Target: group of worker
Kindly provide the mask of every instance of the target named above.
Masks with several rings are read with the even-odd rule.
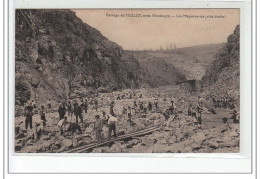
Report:
[[[211,96],[211,98],[213,102],[215,108],[223,108],[228,109],[226,110],[233,109],[235,107],[235,103],[234,99],[227,95],[225,95],[221,97],[213,96]]]
[[[65,101],[59,104],[58,110],[59,118],[58,124],[60,134],[63,135],[64,131],[64,127],[69,123],[69,126],[66,130],[73,133],[78,130],[81,134],[83,125],[80,126],[79,123],[84,123],[83,112],[86,114],[88,111],[88,105],[92,104],[97,114],[98,108],[98,102],[97,98],[90,99],[81,99],[79,103],[77,100],[71,101],[72,100]],[[115,102],[113,99],[109,105],[109,115],[104,111],[100,114],[95,115],[95,120],[93,130],[95,132],[96,140],[101,143],[102,139],[102,130],[104,126],[108,126],[108,141],[111,137],[112,132],[115,138],[117,136],[116,131],[116,127],[118,124],[118,120],[116,116],[114,110]],[[134,100],[132,105],[126,106],[123,107],[122,114],[127,121],[132,122],[132,119],[136,114],[145,115],[152,111],[153,109],[159,111],[159,98],[154,98],[153,102],[149,101],[147,102],[140,100],[138,102]],[[32,130],[32,117],[36,108],[36,105],[34,100],[28,102],[25,106],[25,127],[27,130],[29,126]],[[195,108],[189,105],[188,110],[188,116],[195,117],[200,125],[202,124],[202,114],[203,110],[201,97],[198,97],[198,104]],[[177,112],[176,101],[175,99],[171,99],[170,102],[171,106],[161,113],[165,116],[166,121],[168,120],[172,120],[178,116]],[[47,109],[42,104],[38,110],[44,127],[46,124],[46,109],[52,110],[52,106],[50,98],[47,102]],[[238,114],[235,110],[231,118],[235,122],[233,123],[238,123]],[[76,116],[75,117],[75,122],[68,122],[68,116],[72,119],[72,115]]]
[[[24,109],[25,123],[25,127],[26,131],[28,128],[28,126],[31,130],[33,126],[32,123],[33,122],[32,118],[37,107],[36,108],[36,104],[34,100],[31,101],[28,101],[25,105]],[[40,115],[41,121],[43,124],[44,127],[46,124],[46,110],[44,106],[45,105],[41,105],[38,110]],[[48,104],[48,108],[51,108],[51,106],[48,101],[47,106]]]
[[[71,101],[60,103],[58,110],[59,116],[59,120],[58,125],[60,133],[62,136],[64,130],[63,129],[64,127],[68,122],[67,118],[66,113],[71,116],[74,114],[76,119],[75,123],[70,121],[70,125],[67,131],[74,133],[77,129],[81,134],[82,132],[81,128],[78,122],[83,123],[83,110],[86,114],[88,110],[88,104],[89,104],[87,99],[83,100],[82,98],[80,105],[75,99],[73,103],[73,105]],[[112,101],[109,106],[110,106],[110,114],[105,114],[107,113],[103,111],[102,116],[98,115],[95,115],[95,120],[93,130],[95,132],[96,140],[99,142],[103,141],[102,140],[102,129],[104,125],[107,125],[108,129],[108,141],[109,139],[110,141],[112,132],[113,132],[114,137],[116,137],[116,127],[118,119],[115,116],[114,109],[114,101]],[[98,106],[98,101],[99,100],[95,99],[90,103],[94,105],[94,110],[95,108],[97,112]],[[79,117],[80,121],[77,121]]]

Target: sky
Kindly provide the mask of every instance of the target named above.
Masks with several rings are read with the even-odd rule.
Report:
[[[158,49],[161,47],[165,49],[171,45],[175,44],[177,48],[184,47],[208,44],[216,44],[226,42],[229,35],[232,34],[235,28],[239,23],[239,9],[78,9],[73,10],[80,19],[84,22],[100,31],[105,37],[121,46],[126,50],[131,50]]]

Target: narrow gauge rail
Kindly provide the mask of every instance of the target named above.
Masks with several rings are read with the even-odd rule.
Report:
[[[113,143],[116,141],[124,140],[127,139],[144,135],[149,134],[160,129],[161,128],[158,124],[158,126],[149,127],[138,131],[123,135],[119,136],[116,138],[112,139],[108,141],[100,142],[102,143],[96,143],[98,142],[93,143],[78,147],[68,150],[63,151],[60,153],[81,153],[86,152],[91,149],[94,148],[100,147],[108,144]]]

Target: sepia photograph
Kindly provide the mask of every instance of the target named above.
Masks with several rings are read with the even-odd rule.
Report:
[[[15,9],[15,118],[10,120],[13,124],[14,141],[13,150],[17,153],[198,153],[240,153],[240,9],[217,9],[212,8],[204,9],[174,9],[167,9]]]

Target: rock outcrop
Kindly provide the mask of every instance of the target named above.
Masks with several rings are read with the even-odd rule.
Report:
[[[229,36],[227,40],[227,44],[216,54],[216,60],[212,63],[210,68],[208,69],[206,73],[202,78],[202,82],[210,89],[210,93],[213,94],[221,95],[226,94],[230,96],[230,95],[237,100],[239,95],[240,79],[240,73],[239,66],[240,62],[239,58],[240,46],[240,26],[238,25],[235,29],[233,34]]]
[[[49,99],[54,99],[58,101],[65,97],[76,96],[86,94],[90,91],[97,91],[110,92],[114,90],[124,88],[139,87],[141,77],[141,73],[138,61],[131,56],[126,54],[122,48],[115,43],[108,40],[97,30],[84,23],[71,10],[40,10],[18,9],[16,12],[16,39],[15,44],[16,64],[16,104],[22,104],[30,99],[37,99],[37,101],[45,102]]]

